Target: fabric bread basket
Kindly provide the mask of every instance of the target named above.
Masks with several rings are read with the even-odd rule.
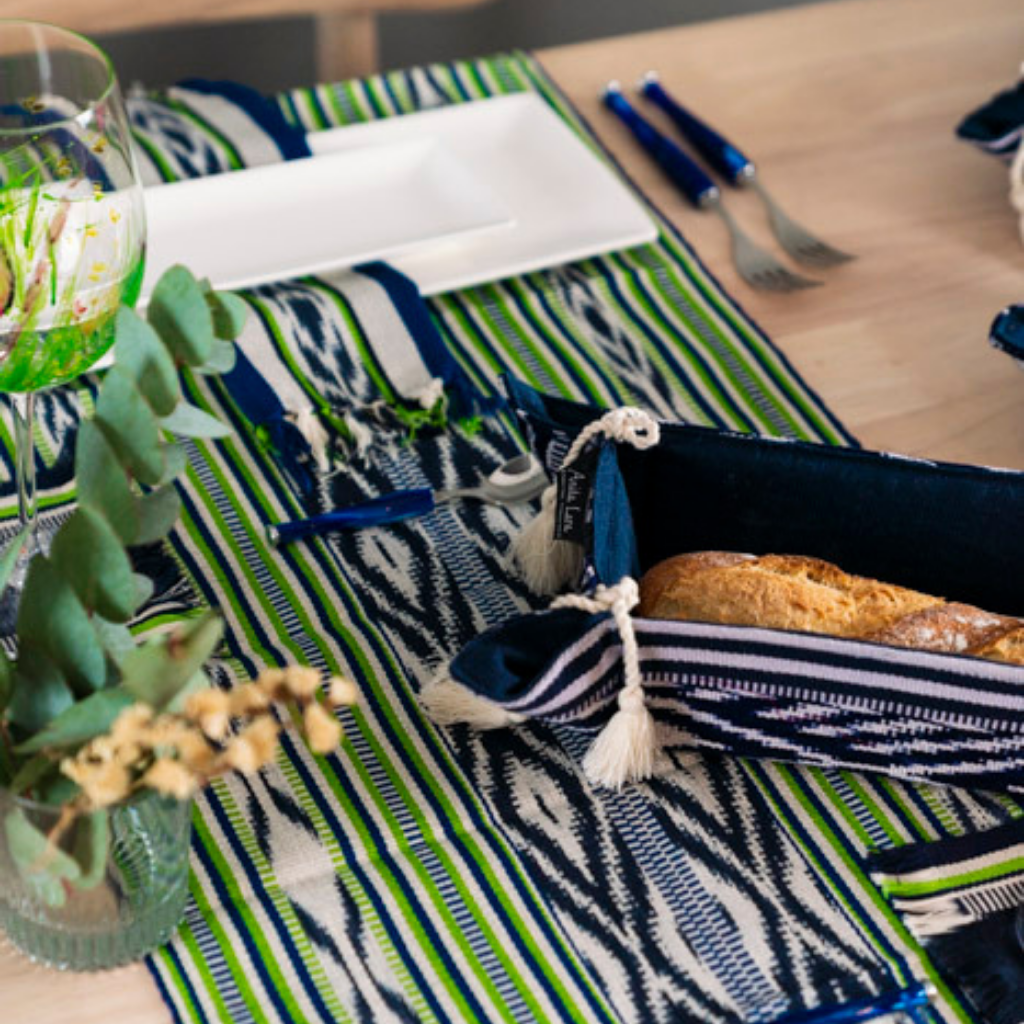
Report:
[[[534,451],[559,482],[544,495],[542,514],[519,541],[530,587],[543,591],[571,590],[548,609],[520,616],[487,631],[464,648],[422,699],[437,721],[497,728],[535,719],[592,730],[596,737],[583,766],[592,781],[613,787],[657,773],[659,750],[672,746],[883,773],[910,780],[1000,791],[1024,791],[1024,666],[805,633],[638,618],[629,614],[636,601],[636,578],[666,557],[693,550],[794,553],[825,559],[855,573],[1018,616],[1024,613],[1024,473],[929,462],[879,453],[743,435],[678,423],[657,423],[639,410],[604,411],[538,393],[516,381],[508,381],[511,404]],[[553,527],[562,541],[544,546],[530,565],[526,533]]]

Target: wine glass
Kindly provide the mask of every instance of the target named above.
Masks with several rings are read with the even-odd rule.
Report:
[[[0,392],[8,394],[13,413],[16,480],[20,519],[28,534],[11,586],[16,590],[32,555],[46,546],[37,528],[33,430],[34,394],[40,389],[66,383],[88,369],[113,343],[115,314],[121,303],[133,304],[138,297],[143,277],[145,225],[143,195],[131,147],[130,132],[113,66],[107,56],[87,38],[55,26],[21,20],[0,20]]]

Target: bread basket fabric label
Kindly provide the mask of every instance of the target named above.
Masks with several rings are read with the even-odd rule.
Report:
[[[560,470],[556,478],[556,493],[554,538],[584,545],[588,543],[590,528],[589,507],[599,447],[593,447],[581,454],[571,465]]]

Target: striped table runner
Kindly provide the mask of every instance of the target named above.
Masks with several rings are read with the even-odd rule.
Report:
[[[522,446],[508,417],[497,413],[434,427],[401,419],[309,494],[271,449],[226,382],[188,381],[190,400],[231,421],[236,436],[220,444],[192,444],[184,487],[185,519],[175,535],[154,620],[213,604],[225,613],[229,636],[217,677],[245,676],[265,665],[299,660],[358,679],[365,699],[345,720],[348,738],[338,755],[316,759],[290,738],[273,770],[216,782],[196,805],[191,903],[178,936],[147,962],[177,1022],[460,1021],[771,1021],[790,1010],[851,999],[930,977],[941,989],[934,1020],[970,1020],[868,875],[862,857],[872,850],[986,829],[1023,814],[1011,799],[910,785],[874,777],[708,756],[617,795],[589,789],[578,768],[585,738],[542,725],[493,734],[433,727],[420,712],[415,696],[436,670],[480,630],[531,606],[529,596],[508,569],[503,550],[530,513],[464,504],[413,522],[273,551],[264,542],[264,523],[401,486],[468,484]],[[654,245],[432,299],[428,309],[452,356],[486,400],[506,370],[553,394],[605,404],[637,403],[664,417],[837,444],[853,441],[674,231],[665,223]],[[374,368],[375,340],[351,314],[344,280],[308,279],[245,294],[297,390],[337,436],[375,391],[384,408],[402,409]],[[600,153],[598,143],[533,58],[516,55],[409,71],[283,95],[277,108],[292,125],[312,130],[510,91],[536,90]],[[253,131],[278,131],[261,117],[232,124],[186,95],[141,101],[135,119],[153,171],[166,178],[238,167]],[[47,404],[48,502],[57,508],[70,497],[59,428],[75,416],[70,397]],[[346,367],[323,357],[327,323],[352,337],[367,359]]]

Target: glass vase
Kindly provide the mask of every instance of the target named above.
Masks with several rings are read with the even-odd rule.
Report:
[[[104,859],[86,885],[65,879],[44,884],[11,853],[10,825],[16,819],[20,827],[26,822],[48,836],[59,821],[59,809],[0,791],[0,927],[20,950],[37,962],[63,969],[83,971],[108,969],[137,959],[169,939],[183,915],[188,889],[191,801],[180,802],[152,793],[108,811],[109,839]]]

